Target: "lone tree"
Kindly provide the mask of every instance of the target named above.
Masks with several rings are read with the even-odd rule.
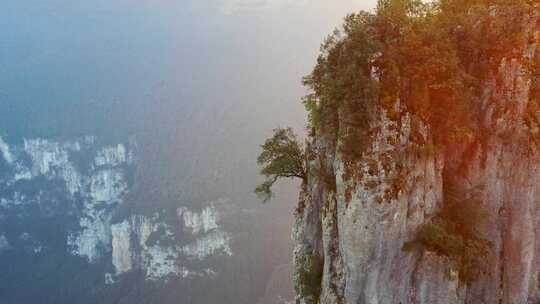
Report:
[[[306,176],[305,154],[303,146],[299,143],[291,128],[278,128],[273,131],[273,136],[267,139],[263,145],[261,145],[262,151],[257,160],[258,165],[262,167],[260,173],[266,177],[265,181],[256,187],[255,192],[265,203],[272,197],[271,188],[279,178],[299,178],[305,180]]]

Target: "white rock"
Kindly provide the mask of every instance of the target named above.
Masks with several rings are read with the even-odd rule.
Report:
[[[121,223],[113,225],[112,230],[113,239],[112,252],[112,261],[115,268],[116,275],[131,271],[132,269],[137,268],[146,270],[146,278],[149,280],[156,280],[165,278],[172,275],[179,276],[184,273],[177,263],[179,257],[179,253],[176,247],[155,245],[148,246],[147,242],[151,234],[156,231],[160,227],[168,228],[161,223],[154,223],[158,218],[151,219],[143,216],[133,216],[128,220],[126,220]],[[140,248],[141,264],[134,266],[134,248]],[[137,246],[131,243],[136,242]]]
[[[106,147],[99,151],[94,161],[96,166],[103,166],[107,165],[112,166],[117,166],[126,162],[127,160],[127,150],[123,144],[119,144],[115,146]]]
[[[96,141],[96,137],[94,136],[85,136],[83,139],[84,143],[87,145],[93,145]]]
[[[112,225],[111,229],[112,233],[112,263],[115,269],[116,275],[131,271],[133,267],[133,261],[131,253],[131,226],[127,220],[123,222],[118,224]]]
[[[217,210],[213,207],[208,207],[202,210],[201,213],[196,213],[191,211],[184,207],[177,209],[177,211],[180,217],[182,217],[184,224],[184,226],[191,229],[193,234],[198,234],[202,232],[206,233],[214,229],[218,229],[218,214]]]
[[[15,159],[11,152],[10,153],[10,148],[8,144],[4,141],[2,137],[0,137],[0,152],[2,153],[3,157],[8,164],[9,164],[13,163]]]
[[[40,253],[45,248],[41,245],[39,245],[33,248],[33,252],[36,254]]]
[[[0,252],[11,249],[11,245],[9,244],[8,240],[4,234],[0,235]]]
[[[105,202],[109,204],[113,203],[117,203],[121,201],[121,197],[127,190],[127,184],[121,171],[113,169],[108,169],[99,171],[91,177],[90,184],[90,196],[94,202]]]
[[[1,198],[0,201],[0,207],[5,208],[10,208],[20,206],[26,203],[26,196],[16,191],[11,199]]]
[[[111,285],[115,283],[114,279],[111,273],[105,273],[105,284],[107,285]]]
[[[102,249],[109,250],[111,242],[111,232],[110,219],[111,215],[103,211],[97,212],[90,212],[80,219],[80,223],[82,230],[76,234],[69,234],[67,243],[72,249],[72,254],[86,257],[89,262],[92,263],[96,262],[103,254]]]
[[[64,180],[68,191],[72,195],[80,191],[82,187],[82,178],[74,166],[69,160],[69,151],[79,151],[81,148],[78,142],[59,143],[50,141],[43,139],[24,139],[24,150],[30,157],[32,161],[32,166],[31,171],[19,164],[17,166],[17,172],[14,178],[15,181],[23,179],[28,180],[40,175],[48,176],[48,178],[59,177]]]
[[[28,168],[20,167],[15,174],[14,179],[15,181],[24,180],[30,180],[33,178],[32,174]]]
[[[47,175],[53,167],[60,167],[69,162],[67,151],[61,148],[60,144],[56,142],[52,142],[42,139],[34,139],[28,140],[24,139],[24,149],[32,159],[33,165],[32,171],[34,176],[41,175]]]
[[[182,273],[184,277],[184,272],[180,270],[177,264],[178,258],[178,253],[175,248],[167,247],[161,247],[156,245],[148,248],[147,249],[145,257],[145,266],[147,273],[147,279],[156,280],[167,277],[172,275],[177,276]]]
[[[213,269],[192,270],[181,264],[183,259],[204,259],[214,255],[232,255],[229,245],[229,234],[219,230],[219,214],[213,203],[197,213],[182,207],[177,210],[180,222],[188,232],[195,236],[194,242],[184,246],[178,245],[174,230],[161,220],[159,213],[152,216],[133,215],[120,223],[111,225],[112,212],[117,205],[121,204],[128,189],[123,165],[128,164],[134,159],[133,151],[122,144],[109,146],[98,150],[88,165],[89,172],[83,174],[72,161],[74,154],[93,146],[97,140],[93,137],[85,137],[79,141],[67,142],[59,142],[42,139],[25,139],[23,148],[11,148],[0,138],[0,152],[13,169],[13,176],[7,181],[12,185],[18,181],[44,177],[48,180],[62,180],[72,199],[76,193],[82,201],[82,214],[79,220],[80,229],[70,232],[66,241],[71,254],[83,257],[90,263],[96,263],[99,259],[110,257],[114,268],[114,272],[104,274],[105,284],[114,284],[116,276],[135,270],[145,271],[147,280],[166,280],[172,276],[183,278],[208,276],[213,278],[217,275]],[[16,191],[12,197],[0,198],[0,208],[15,208],[27,203],[48,204],[46,200],[41,201],[40,197],[47,197],[47,189],[43,189],[38,196],[26,197]],[[29,244],[36,255],[45,248],[27,233],[23,233],[20,238]],[[0,250],[12,248],[4,235],[0,235]],[[26,153],[31,161],[30,165],[25,163],[18,153]],[[150,244],[150,236],[159,232],[157,238]]]
[[[216,230],[210,233],[183,247],[182,250],[185,255],[191,258],[196,258],[202,260],[210,256],[220,253],[225,254],[231,256],[232,252],[229,245],[230,238],[226,232]]]
[[[66,163],[61,169],[60,174],[64,181],[67,189],[70,194],[73,195],[76,193],[81,191],[82,185],[82,179],[77,170],[75,169],[71,163]]]

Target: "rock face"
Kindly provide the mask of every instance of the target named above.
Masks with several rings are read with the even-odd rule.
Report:
[[[302,189],[293,232],[295,269],[294,280],[298,303],[424,304],[483,303],[517,304],[538,303],[540,298],[540,153],[530,134],[538,132],[538,128],[525,123],[531,100],[531,77],[526,71],[525,63],[536,55],[538,31],[535,16],[530,17],[523,54],[517,58],[504,59],[483,86],[481,124],[488,132],[465,143],[425,153],[417,153],[412,147],[410,126],[415,125],[426,143],[431,141],[431,130],[397,104],[397,110],[401,114],[398,121],[389,120],[384,109],[375,109],[379,117],[373,125],[373,141],[362,157],[360,178],[353,184],[344,177],[344,157],[338,148],[340,143],[333,144],[327,134],[321,133],[315,136],[308,149],[311,154],[309,166],[310,175]],[[482,205],[490,212],[486,236],[493,246],[486,274],[470,284],[466,284],[450,273],[447,260],[430,252],[410,253],[402,251],[403,244],[412,238],[418,227],[432,217],[441,208],[444,187],[451,180],[464,186],[471,182],[483,184]],[[399,172],[406,172],[399,177],[401,186],[393,196],[386,195],[392,188]],[[335,182],[335,188],[315,172],[327,171]],[[397,157],[395,151],[401,151]]]
[[[38,291],[43,284],[18,272],[7,274],[2,284],[35,285],[36,294],[30,293],[21,301],[27,303],[36,302],[41,292],[44,303],[62,302],[70,297],[80,297],[82,302],[95,302],[98,297],[108,294],[107,301],[112,303],[123,297],[129,299],[130,295],[122,287],[138,284],[150,290],[165,288],[171,280],[177,285],[190,284],[193,280],[212,281],[221,273],[217,267],[232,256],[229,233],[223,230],[218,202],[209,202],[201,207],[185,206],[174,208],[168,213],[163,206],[148,204],[148,209],[137,213],[128,208],[130,204],[128,195],[133,187],[136,165],[134,140],[111,145],[101,143],[97,138],[89,136],[70,140],[24,139],[19,143],[10,143],[0,138],[0,254],[2,258],[1,269],[27,267],[39,269],[47,276],[58,276],[57,280],[43,280],[58,285],[43,286],[44,291]],[[75,284],[71,295],[64,295],[60,292],[52,291],[57,286],[68,286],[71,282],[63,278],[80,272],[81,266],[88,270]],[[5,292],[7,303],[15,303],[12,297],[21,297],[16,291]],[[93,294],[86,293],[91,289],[99,290]],[[16,282],[26,280],[26,284]]]

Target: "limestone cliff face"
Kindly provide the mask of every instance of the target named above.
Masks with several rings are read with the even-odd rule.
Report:
[[[129,203],[126,196],[133,187],[131,179],[135,168],[135,142],[121,143],[113,145],[102,145],[93,135],[72,140],[24,139],[21,145],[10,145],[0,137],[0,160],[3,166],[0,172],[0,220],[5,226],[0,227],[0,251],[8,254],[23,248],[33,257],[53,256],[67,250],[71,256],[80,258],[91,266],[107,264],[102,275],[105,285],[112,287],[122,283],[122,279],[132,273],[144,273],[144,281],[157,281],[166,282],[170,279],[185,280],[208,278],[213,280],[217,272],[205,263],[212,258],[231,257],[233,253],[230,247],[230,235],[221,227],[220,212],[215,205],[224,205],[218,201],[210,203],[199,212],[181,206],[166,219],[164,210],[157,207],[150,215],[123,213],[121,207]],[[58,230],[58,243],[45,242],[41,233],[47,226],[31,230],[29,222],[49,221],[62,228]],[[24,232],[19,232],[15,229],[9,230],[10,223],[17,223]],[[63,221],[55,221],[60,216]]]
[[[294,258],[294,280],[298,303],[425,304],[446,303],[491,303],[514,304],[537,303],[540,299],[540,163],[538,147],[532,142],[531,133],[538,133],[538,127],[525,123],[531,96],[531,75],[526,72],[525,63],[535,56],[537,31],[536,16],[529,17],[522,55],[517,58],[504,59],[483,86],[481,123],[484,133],[461,144],[419,153],[411,139],[413,129],[429,144],[433,132],[397,102],[396,109],[400,114],[399,120],[389,120],[384,109],[376,109],[379,117],[373,125],[373,140],[360,161],[361,175],[356,181],[343,178],[345,165],[339,148],[340,142],[321,132],[315,136],[308,149],[310,153],[309,176],[301,192],[293,234],[295,243]],[[418,227],[433,216],[441,207],[444,186],[451,181],[465,186],[473,181],[484,186],[481,199],[483,206],[490,212],[486,237],[493,245],[487,273],[469,285],[459,282],[455,273],[448,275],[448,261],[431,253],[407,253],[402,250],[403,243],[410,240]],[[321,170],[330,175],[332,182],[320,177]],[[395,179],[400,179],[400,187],[395,189]]]

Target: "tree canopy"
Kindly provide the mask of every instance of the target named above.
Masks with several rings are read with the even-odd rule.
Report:
[[[268,201],[272,195],[271,188],[279,178],[295,178],[306,179],[306,168],[304,147],[299,142],[291,128],[278,128],[274,130],[273,136],[266,140],[261,147],[262,151],[257,160],[258,165],[262,167],[260,173],[266,177],[265,181],[256,187],[255,191],[264,202]]]
[[[534,8],[529,0],[443,0],[427,2],[416,0],[379,0],[376,12],[352,13],[345,18],[343,26],[328,37],[321,47],[321,52],[312,73],[304,78],[304,84],[312,91],[303,100],[309,115],[312,132],[324,132],[333,134],[340,139],[343,154],[352,158],[359,158],[370,139],[369,131],[370,123],[374,118],[374,103],[385,109],[391,119],[397,119],[400,114],[395,112],[395,104],[399,103],[426,123],[432,131],[436,144],[443,145],[482,131],[478,122],[481,110],[478,101],[482,92],[482,85],[504,58],[512,59],[521,56],[521,47],[526,39],[523,24],[524,17]]]

